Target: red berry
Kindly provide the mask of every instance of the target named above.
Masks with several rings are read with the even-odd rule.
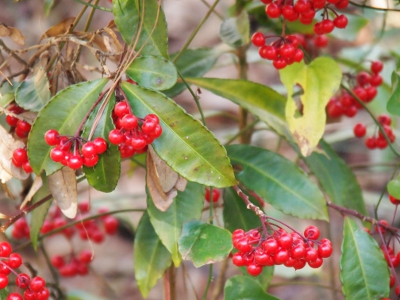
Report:
[[[11,245],[7,242],[0,242],[0,256],[3,257],[7,257],[12,253],[12,249]]]
[[[29,162],[30,161],[26,161],[22,166],[23,170],[27,173],[32,173],[33,171],[33,170]]]
[[[373,86],[380,86],[382,84],[383,80],[381,76],[377,74],[376,74],[371,77],[370,84]]]
[[[55,162],[61,162],[65,156],[65,152],[62,150],[58,148],[52,148],[50,152],[50,158]]]
[[[363,86],[369,84],[371,79],[371,75],[368,72],[362,71],[361,72],[357,74],[356,79],[359,85]]]
[[[383,65],[381,61],[374,61],[374,63],[373,61],[370,68],[371,70],[374,74],[377,74],[382,71],[383,67]]]
[[[269,238],[266,240],[261,244],[263,249],[268,253],[273,254],[277,252],[279,248],[278,242],[273,238]]]
[[[286,67],[287,65],[287,61],[283,58],[278,58],[273,61],[273,63],[274,67],[279,70],[280,69],[282,69]]]
[[[123,102],[119,102],[115,105],[114,110],[115,115],[121,118],[127,114],[129,114],[129,106],[127,102],[125,101],[121,101]]]
[[[301,14],[306,12],[310,9],[310,5],[309,1],[305,0],[299,0],[295,3],[294,7],[297,12]]]
[[[395,205],[399,205],[400,203],[400,199],[398,199],[394,197],[391,195],[389,195],[389,199],[391,203]]]
[[[22,132],[27,133],[30,131],[31,127],[31,125],[25,121],[21,120],[19,120],[16,127],[16,130],[18,130]]]
[[[306,253],[305,249],[302,245],[298,245],[300,246],[297,246],[293,248],[292,248],[291,252],[291,256],[296,259],[304,258],[304,257]]]
[[[371,149],[375,149],[377,146],[376,142],[376,138],[374,137],[369,137],[365,140],[365,144],[367,148]]]
[[[142,125],[142,127],[141,128],[144,133],[149,134],[151,135],[154,131],[156,127],[158,124],[154,123],[156,122],[149,121],[145,121]]]
[[[125,139],[125,137],[118,129],[114,129],[110,131],[108,136],[110,143],[115,144],[113,145],[118,145],[122,143]]]
[[[295,51],[295,53],[292,58],[294,62],[299,62],[303,60],[304,56],[304,54],[302,50],[298,48]]]
[[[21,164],[21,165],[27,161],[28,161],[28,157],[27,154],[26,149],[20,148],[18,148],[14,150],[13,155],[13,159],[15,162],[16,163]]]
[[[319,257],[316,258],[316,259],[312,261],[308,261],[308,265],[312,268],[319,268],[323,263],[323,259]]]
[[[323,35],[317,35],[319,36],[315,37],[314,41],[314,45],[319,48],[323,48],[327,46],[328,44],[328,40],[327,36],[322,34]]]
[[[157,115],[153,114],[149,114],[145,117],[145,121],[151,121],[157,124],[159,124],[159,119]]]
[[[378,92],[376,87],[374,86],[369,86],[365,88],[366,94],[367,94],[365,102],[369,102],[373,100],[377,94],[377,92]]]
[[[97,154],[101,154],[105,152],[107,148],[107,144],[105,140],[106,139],[100,138],[102,137],[97,137],[92,141],[95,147]]]
[[[348,6],[349,2],[349,0],[342,0],[338,1],[335,5],[338,9],[344,9]]]
[[[59,142],[59,134],[57,130],[51,129],[46,132],[44,137],[45,141],[48,145],[53,146],[57,145]]]
[[[289,252],[285,249],[279,249],[274,255],[274,260],[277,265],[278,265],[282,264],[286,262],[290,256],[289,257]]]
[[[348,20],[346,16],[344,15],[340,15],[336,17],[333,22],[334,22],[334,26],[336,26],[338,28],[346,28],[347,24],[348,24]]]
[[[22,260],[21,256],[17,253],[11,253],[9,257],[7,263],[9,267],[14,268],[12,269],[19,268],[22,264]]]
[[[98,155],[96,154],[91,157],[83,157],[83,165],[87,167],[94,167],[97,163],[99,159]]]
[[[91,157],[98,153],[97,152],[97,151],[94,143],[89,141],[84,144],[81,149],[82,155],[85,157]]]
[[[259,53],[260,57],[266,59],[271,60],[275,60],[278,56],[278,52],[276,48],[272,46],[266,45],[263,46],[259,48]]]
[[[0,289],[3,289],[7,287],[8,283],[8,277],[6,275],[2,274],[0,274]]]
[[[296,11],[292,5],[284,5],[281,9],[281,13],[284,18],[292,22],[296,20],[298,20],[297,19],[299,15],[297,11]]]
[[[56,255],[51,258],[51,263],[54,267],[58,269],[64,266],[65,264],[65,262],[64,258],[60,255]]]
[[[37,293],[35,293],[35,300],[47,300],[49,298],[50,294],[47,288],[42,288],[44,289]]]
[[[114,234],[117,231],[119,223],[117,219],[114,217],[112,216],[108,216],[104,218],[103,221],[105,232],[110,235]]]
[[[318,251],[316,249],[309,247],[307,248],[306,249],[305,258],[306,262],[310,262],[315,261],[318,257]]]
[[[280,7],[276,4],[275,3],[271,3],[266,6],[266,14],[271,18],[277,18],[281,15],[281,11]]]
[[[249,275],[254,276],[258,276],[262,271],[262,266],[259,265],[254,263],[252,263],[247,266],[247,271]]]
[[[34,292],[29,290],[30,289],[28,289],[24,291],[24,300],[36,300],[35,294]]]
[[[258,47],[260,47],[264,45],[265,43],[265,39],[264,35],[260,32],[255,32],[252,37],[251,40],[253,44],[254,45]]]
[[[219,190],[214,188],[213,191],[213,193],[212,198],[214,203],[217,202],[220,196],[220,194]],[[206,189],[205,194],[205,200],[208,202],[210,202],[211,199],[210,194],[210,190],[208,189]]]
[[[390,126],[391,124],[391,117],[385,114],[381,114],[383,115],[378,116],[377,120],[378,120],[380,124],[385,125],[386,125]]]
[[[68,167],[75,170],[81,168],[83,164],[83,160],[81,156],[79,155],[70,155],[67,163]]]
[[[16,278],[16,286],[20,287],[21,288],[26,289],[28,286],[30,282],[30,276],[25,273],[20,273]]]
[[[326,258],[331,256],[333,250],[331,245],[329,244],[322,244],[318,246],[318,255],[322,258]]]
[[[23,300],[23,299],[21,295],[17,293],[11,293],[7,296],[6,300]]]
[[[353,129],[354,135],[358,138],[364,137],[366,133],[366,126],[364,124],[360,123],[359,123],[355,125]]]
[[[135,129],[138,125],[138,119],[135,115],[131,114],[126,114],[121,120],[121,124],[122,128],[127,129],[125,130],[130,130]]]
[[[237,252],[232,256],[232,260],[233,264],[239,267],[245,266],[246,265],[246,261],[243,258],[243,256],[241,252]]]
[[[284,59],[288,59],[292,58],[295,53],[296,49],[292,44],[286,44],[282,46],[281,46],[279,50],[280,57]]]
[[[16,127],[19,119],[10,115],[7,115],[6,118],[6,122],[12,127]]]
[[[143,137],[139,136],[137,137],[133,137],[131,140],[131,146],[134,148],[132,149],[138,150],[143,148],[147,145],[146,141]]]
[[[293,240],[291,235],[286,233],[284,234],[282,234],[277,240],[279,245],[284,249],[290,249],[292,246]]]
[[[79,257],[79,261],[85,264],[87,264],[91,262],[93,257],[92,251],[88,250],[84,250],[80,252]]]
[[[304,231],[304,236],[308,239],[313,240],[317,240],[319,238],[320,234],[320,233],[319,229],[315,226],[311,225],[312,226],[308,226]]]
[[[32,291],[36,293],[42,291],[45,287],[45,280],[42,278],[38,276],[35,277],[31,279],[29,286]]]

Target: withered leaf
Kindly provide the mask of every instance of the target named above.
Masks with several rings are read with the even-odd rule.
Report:
[[[31,186],[29,191],[24,200],[20,206],[20,209],[24,208],[29,201],[31,201],[31,200],[36,193],[43,185],[43,181],[41,177],[39,176],[37,176],[34,180]]]
[[[186,188],[187,181],[169,167],[164,161],[160,159],[151,146],[150,145],[148,149],[147,160],[147,177],[146,175],[148,189],[154,203],[157,208],[162,211],[166,211],[172,203],[174,198],[177,196],[177,190],[182,191]]]
[[[13,41],[19,45],[24,45],[26,37],[22,35],[22,33],[19,29],[9,26],[6,25],[2,23],[0,23],[0,36],[4,37],[9,36]]]
[[[8,181],[13,177],[23,180],[29,176],[22,168],[18,168],[13,165],[12,162],[13,151],[18,148],[25,148],[24,142],[16,140],[8,133],[6,129],[0,126],[0,180],[3,184]]]
[[[52,174],[48,178],[48,185],[51,193],[54,199],[61,210],[66,217],[71,218],[75,218],[77,211],[77,183],[75,174],[74,170],[65,167],[58,171]]]
[[[41,40],[44,38],[53,37],[66,34],[70,29],[75,20],[75,17],[70,17],[55,25],[49,29],[41,36]]]

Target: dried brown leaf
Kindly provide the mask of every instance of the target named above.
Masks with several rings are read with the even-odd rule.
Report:
[[[70,17],[55,25],[49,29],[41,36],[41,40],[44,38],[53,37],[66,34],[67,33],[68,33],[71,27],[75,20],[75,17]]]
[[[22,35],[22,32],[18,29],[1,23],[0,26],[0,36],[4,37],[9,36],[13,41],[19,45],[24,45],[26,37]]]
[[[68,168],[64,168],[48,176],[48,183],[50,191],[54,199],[61,210],[66,217],[71,218],[75,218],[77,211],[77,183],[75,174],[74,170]]]
[[[151,146],[149,146],[149,150],[147,156],[147,186],[153,201],[155,205],[158,209],[162,211],[166,211],[170,206],[177,195],[177,190],[181,191],[185,189],[187,181],[178,174],[171,169],[164,161],[160,159]]]
[[[25,146],[23,142],[14,139],[7,131],[7,130],[0,126],[0,182],[4,183],[8,181],[13,177],[15,177],[22,180],[26,179],[29,175],[20,168],[15,167],[11,162],[13,153],[14,150],[18,148],[24,148]]]
[[[112,39],[112,43],[110,43],[110,47],[111,49],[109,51],[121,52],[123,49],[123,47],[119,41],[117,36],[113,30],[107,27],[103,29],[111,38]]]
[[[31,186],[29,191],[24,200],[20,206],[20,209],[24,208],[29,201],[31,201],[31,200],[36,193],[43,185],[43,181],[41,177],[39,176],[37,176],[34,180]]]
[[[15,197],[11,191],[6,183],[4,183],[0,182],[0,186],[5,193],[10,199],[15,200]]]
[[[108,23],[107,28],[116,28],[117,27],[115,22],[116,21],[112,20]]]

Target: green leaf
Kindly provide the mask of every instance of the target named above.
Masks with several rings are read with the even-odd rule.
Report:
[[[47,78],[46,73],[41,67],[32,77],[22,82],[17,89],[15,95],[15,100],[17,104],[27,110],[36,112],[41,110],[49,101],[51,96],[49,88],[49,82]]]
[[[236,182],[225,148],[221,145],[211,132],[198,121],[194,119],[172,100],[157,92],[124,82],[122,87],[135,114],[142,117],[150,113],[158,115],[163,131],[162,135],[152,143],[152,145],[157,154],[175,171],[190,181],[197,182],[208,186],[223,187],[234,185]]]
[[[199,267],[203,265],[217,262],[222,260],[227,257],[232,249],[231,233],[225,229],[206,223],[195,220],[184,224],[183,231],[179,241],[179,250],[184,260],[192,260],[195,267]]]
[[[395,115],[400,116],[400,75],[398,74],[394,71],[392,74],[392,94],[389,99],[387,103],[387,108],[388,112]]]
[[[246,11],[242,9],[242,12],[237,16],[225,20],[221,23],[219,34],[222,41],[227,44],[235,48],[249,44],[250,40],[250,28],[249,17]]]
[[[329,218],[325,201],[323,195],[316,185],[297,165],[276,153],[257,147],[246,145],[233,145],[227,147],[228,154],[233,164],[239,165],[243,168],[236,176],[238,180],[246,186],[250,190],[255,192],[273,206],[284,213],[297,217],[307,219],[313,219],[328,220]]]
[[[228,279],[225,284],[224,291],[224,299],[227,300],[279,300],[279,299],[265,292],[263,287],[257,280],[250,277],[248,276],[238,275]]]
[[[293,64],[280,71],[280,77],[288,92],[286,108],[286,119],[289,125],[290,130],[295,138],[303,156],[307,156],[311,154],[313,150],[317,145],[325,130],[326,118],[325,108],[329,100],[339,88],[341,81],[342,73],[338,65],[332,58],[324,57],[320,57],[312,61],[310,65],[305,65],[304,62]],[[299,112],[297,103],[293,97],[293,87],[298,84],[303,88],[304,94],[299,98],[303,106],[302,114]]]
[[[285,120],[285,107],[286,99],[271,88],[260,84],[244,80],[223,79],[213,78],[185,78],[186,82],[193,84],[210,91],[215,94],[230,100],[231,101],[246,109],[259,118],[269,126],[282,135],[287,135],[288,129]]]
[[[163,275],[165,271],[171,264],[171,255],[162,243],[155,231],[150,221],[147,211],[142,217],[137,228],[135,237],[133,254],[134,256],[134,269],[136,281],[144,298],[146,298],[151,289]]]
[[[140,85],[147,88],[158,90],[165,90],[172,87],[176,83],[177,79],[177,72],[174,64],[162,57],[158,56],[140,56],[135,59],[126,71],[127,75]]]
[[[246,206],[244,202],[231,187],[224,190],[223,198],[224,200],[223,212],[223,216],[225,228],[232,232],[237,229],[242,229],[246,231],[255,228],[260,227],[261,223],[260,219],[256,216],[254,212],[246,208]],[[255,201],[251,201],[255,204],[258,203]]]
[[[103,192],[112,192],[116,187],[120,177],[121,165],[121,158],[118,146],[108,143],[107,144],[107,151],[99,155],[99,162],[93,167],[83,167],[83,170],[90,185],[96,189]],[[102,115],[96,128],[92,138],[101,137],[108,141],[108,134],[114,127],[111,116],[115,103],[115,95],[112,95],[105,110]],[[93,124],[93,122],[97,115],[100,106],[98,106],[92,113],[85,125],[84,130],[83,137],[87,139]]]
[[[7,287],[5,289],[1,289],[0,292],[0,299],[7,299],[8,296],[10,292]]]
[[[182,232],[182,227],[184,223],[194,219],[200,219],[204,205],[204,186],[195,183],[189,182],[183,192],[179,192],[169,209],[164,212],[157,209],[154,204],[149,193],[147,197],[147,203],[150,220],[156,232],[164,245],[172,255],[172,260],[177,268],[181,262],[181,258],[178,249],[178,241]]]
[[[43,170],[49,175],[60,169],[62,165],[52,161],[49,155],[51,147],[45,143],[44,138],[45,132],[50,129],[55,129],[62,135],[74,135],[80,124],[83,120],[86,114],[98,98],[101,91],[108,80],[103,78],[92,81],[84,82],[72,85],[56,94],[40,112],[33,125],[28,138],[28,142],[27,146],[29,159],[32,168],[37,175]]]
[[[175,65],[179,72],[182,77],[200,77],[210,70],[215,64],[217,60],[224,51],[214,48],[205,48],[201,49],[186,49],[175,63]],[[176,83],[173,87],[163,92],[169,97],[173,97],[179,94],[186,89],[186,85],[183,83]],[[176,58],[177,53],[171,55],[171,59]]]
[[[348,25],[343,29],[337,29],[337,28],[329,35],[331,35],[340,40],[342,40],[352,42],[357,39],[358,36],[360,32],[369,22],[369,20],[363,16],[359,15],[344,13],[344,14],[348,19]],[[343,14],[342,11],[341,14]]]
[[[310,156],[304,158],[305,162],[312,172],[317,178],[320,184],[332,202],[338,205],[353,209],[365,215],[368,215],[363,199],[361,189],[353,172],[346,162],[341,159],[337,154],[327,143],[321,140],[319,144],[324,153],[313,152]]]
[[[397,199],[400,199],[400,177],[398,177],[395,179],[390,181],[387,186],[388,193]]]
[[[168,38],[167,29],[167,25],[162,8],[158,9],[159,8],[157,0],[113,0],[113,12],[116,24],[124,40],[127,44],[131,44],[136,39],[137,31],[140,26],[141,22],[143,22],[138,43],[135,50],[138,51],[145,44],[144,48],[141,52],[142,55],[159,55],[168,58],[168,46],[167,42]],[[144,17],[142,14],[144,10]]]
[[[389,270],[381,250],[374,239],[367,233],[358,227],[354,221],[348,217],[345,217],[344,224],[342,248],[342,253],[340,261],[340,279],[342,283],[342,289],[346,299],[357,300],[374,300],[388,297],[390,289],[389,286]]]
[[[49,15],[52,8],[54,4],[54,0],[45,0],[44,5],[44,11],[46,18]]]
[[[9,84],[7,80],[1,87],[0,90],[0,107],[4,108],[8,106],[15,98],[15,92],[18,87],[20,83],[12,81],[13,86]]]
[[[49,200],[43,204],[33,210],[31,214],[30,229],[30,239],[33,247],[36,252],[37,249],[37,244],[40,233],[40,230],[47,215],[49,209],[53,201]],[[32,200],[32,204],[36,203],[51,194],[47,182],[47,177],[41,174],[43,184],[41,188],[37,191]]]

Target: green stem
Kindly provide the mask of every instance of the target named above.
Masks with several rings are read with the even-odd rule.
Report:
[[[350,1],[348,2],[357,7],[359,7],[369,9],[371,9],[381,11],[389,11],[398,12],[400,11],[399,9],[389,8],[382,8],[374,7],[362,4],[357,3],[353,1]]]
[[[209,269],[209,271],[207,283],[203,296],[202,300],[206,300],[207,298],[208,291],[213,277],[213,264],[210,264]],[[211,201],[212,203],[212,198]]]
[[[112,12],[112,9],[108,9],[108,8],[96,5],[90,4],[90,2],[88,3],[81,0],[73,0],[75,1],[86,6],[91,7],[95,9],[96,9],[108,12]]]
[[[197,34],[202,26],[206,21],[213,11],[216,6],[219,2],[221,0],[215,0],[215,1],[208,11],[207,13],[195,29],[190,36],[183,46],[179,52],[174,58],[172,62],[174,63],[178,60],[185,50],[186,50]]]
[[[252,122],[253,123],[248,124],[237,133],[228,140],[225,144],[226,145],[228,145],[238,138],[239,136],[243,136],[243,132],[244,133],[255,126],[259,121],[258,117],[257,119]]]
[[[48,254],[44,246],[40,243],[39,245],[40,249],[41,250],[49,269],[54,281],[55,281],[56,285],[59,285],[59,277],[57,272],[52,264]]]

